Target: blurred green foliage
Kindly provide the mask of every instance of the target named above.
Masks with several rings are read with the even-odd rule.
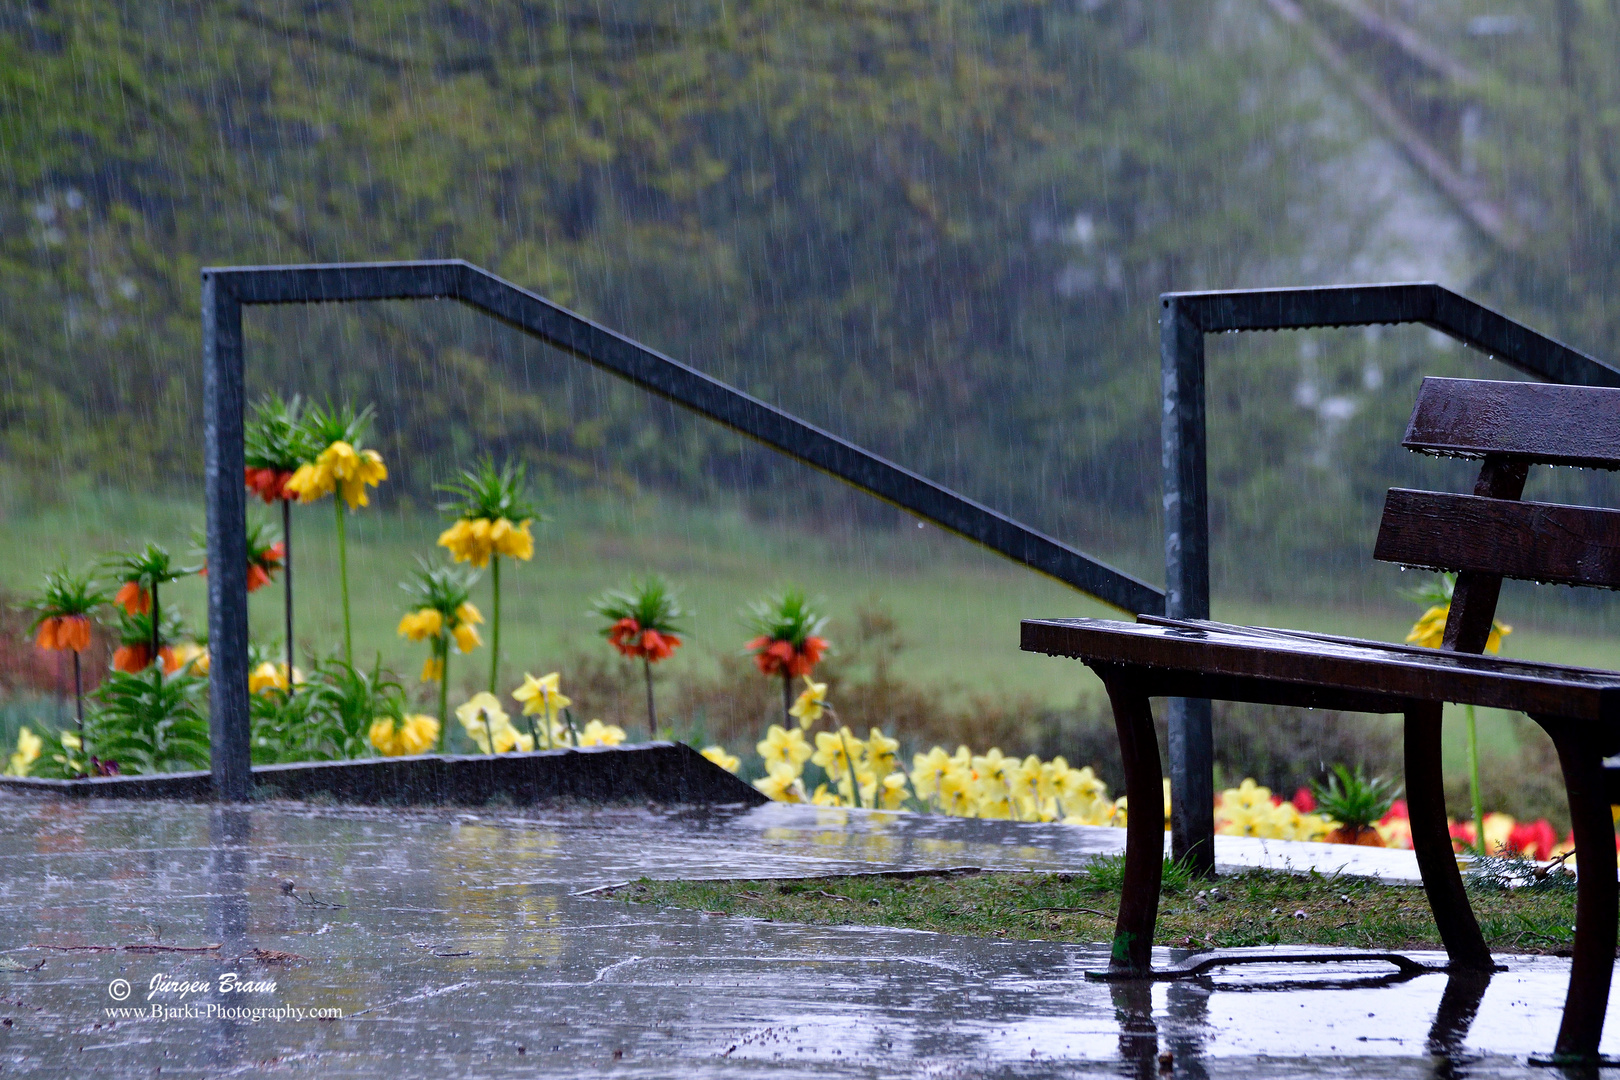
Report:
[[[1287,49],[1217,30],[1207,4],[1063,0],[699,0],[695,3],[366,0],[337,7],[267,3],[134,5],[92,0],[36,0],[0,20],[0,459],[43,490],[67,475],[94,474],[137,485],[200,472],[197,275],[201,265],[462,256],[973,494],[1058,527],[1157,521],[1156,296],[1163,288],[1231,284],[1294,249],[1300,230],[1287,211],[1320,142],[1287,82]],[[334,391],[357,400],[401,400],[385,422],[397,444],[444,476],[474,450],[533,461],[554,476],[595,482],[605,447],[629,458],[641,479],[695,492],[762,467],[717,430],[644,417],[639,393],[620,387],[588,411],[563,393],[512,385],[496,360],[399,308],[301,344],[304,358],[346,357]],[[254,373],[284,392],[304,391],[296,365],[264,371]]]

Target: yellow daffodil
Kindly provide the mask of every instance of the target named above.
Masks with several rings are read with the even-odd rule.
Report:
[[[927,754],[917,753],[913,757],[912,784],[919,798],[926,801],[933,799],[939,791],[940,782],[946,774],[957,767],[951,758],[942,748],[935,746]]]
[[[486,691],[476,694],[456,710],[456,714],[467,733],[483,753],[505,753],[526,742],[526,749],[533,749],[533,737],[525,733],[520,733],[512,725],[509,717],[493,694]]]
[[[946,773],[940,778],[937,795],[938,805],[944,813],[956,816],[970,817],[975,816],[974,784],[971,771],[965,768],[959,767]]]
[[[985,755],[974,755],[971,760],[972,768],[977,773],[980,780],[992,785],[1010,786],[1009,773],[1018,763],[1016,759],[1007,759],[999,748],[992,747]]]
[[[522,704],[523,715],[543,715],[548,723],[554,724],[560,710],[572,704],[572,700],[560,692],[560,673],[554,672],[539,679],[525,672],[524,682],[520,688],[513,692],[512,697]]]
[[[807,674],[804,679],[808,687],[801,692],[789,710],[789,714],[799,720],[800,729],[808,729],[821,719],[826,707],[827,684],[814,682]]]
[[[768,770],[779,763],[790,766],[795,777],[799,774],[805,761],[811,758],[813,751],[805,741],[802,732],[796,729],[790,731],[774,724],[769,727],[765,740],[758,743],[756,749],[766,764]]]
[[[875,790],[875,798],[872,803],[881,809],[898,810],[903,804],[907,796],[907,777],[905,773],[897,771],[886,775],[879,786]]]
[[[879,728],[874,727],[870,729],[869,737],[865,742],[865,759],[867,766],[881,777],[900,769],[900,764],[898,756],[899,740],[885,736]]]
[[[591,719],[578,736],[578,745],[582,747],[597,746],[616,746],[622,744],[627,736],[623,728],[616,724],[605,724],[599,719]]]
[[[1449,616],[1449,603],[1430,606],[1416,622],[1404,640],[1408,643],[1435,649],[1442,647],[1445,627]],[[1484,651],[1495,654],[1499,652],[1503,638],[1512,632],[1512,627],[1494,620]]]
[[[420,682],[438,682],[443,679],[444,669],[443,659],[431,656],[424,660],[420,676]]]
[[[816,750],[811,757],[811,761],[825,770],[829,776],[835,779],[850,772],[859,765],[864,744],[845,727],[836,732],[817,732],[815,739]]]
[[[740,766],[740,758],[728,752],[722,745],[712,745],[700,751],[703,757],[727,772],[735,774]]]
[[[808,802],[799,773],[799,767],[781,760],[767,764],[767,776],[753,781],[753,786],[772,800],[793,803]]]
[[[818,785],[816,789],[811,795],[809,800],[812,805],[830,807],[842,807],[846,805],[846,801],[838,792],[829,791],[825,783]]]
[[[398,634],[413,641],[421,641],[438,637],[443,631],[443,617],[439,611],[431,608],[423,608],[403,616],[398,627]]]
[[[41,755],[43,748],[43,739],[26,726],[21,726],[18,733],[17,748],[11,756],[4,774],[11,776],[27,776],[33,764]]]

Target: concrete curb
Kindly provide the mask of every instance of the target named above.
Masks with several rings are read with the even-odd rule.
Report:
[[[625,747],[597,747],[494,755],[427,755],[253,767],[254,798],[325,799],[351,804],[428,805],[445,804],[482,805],[496,798],[518,805],[566,801],[601,804],[651,802],[670,804],[763,804],[768,800],[756,789],[714,765],[690,747],[680,743],[651,743]],[[67,798],[212,800],[213,793],[209,771],[157,775],[104,777],[70,780],[0,777],[0,792],[29,793]]]

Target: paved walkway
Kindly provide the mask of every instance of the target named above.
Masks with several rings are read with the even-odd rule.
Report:
[[[1519,958],[1486,985],[1450,982],[1441,974],[1376,986],[1386,970],[1254,969],[1202,982],[1113,989],[1082,978],[1105,959],[1101,947],[970,939],[888,929],[803,926],[640,907],[575,895],[596,885],[637,877],[805,874],[901,867],[1071,868],[1118,845],[1122,832],[770,806],[746,813],[609,811],[574,814],[325,808],[273,803],[233,810],[186,804],[89,804],[0,796],[0,1071],[85,1076],[299,1075],[373,1077],[636,1076],[1429,1076],[1461,1064],[1468,1076],[1542,1077],[1524,1059],[1551,1046],[1568,965],[1559,959]],[[1346,854],[1247,841],[1221,847],[1222,862],[1342,857]],[[112,1017],[104,1010],[162,1005],[179,1013],[163,1020]],[[285,1010],[343,1009],[343,1020],[303,1019]],[[223,993],[226,973],[239,984],[276,983]],[[151,946],[193,948],[219,943],[207,952],[151,951]]]

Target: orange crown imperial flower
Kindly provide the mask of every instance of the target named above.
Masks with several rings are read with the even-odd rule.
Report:
[[[83,615],[50,616],[41,621],[35,643],[39,648],[51,651],[66,651],[81,652],[89,647],[91,638],[91,627],[89,618]]]
[[[114,598],[115,602],[122,606],[127,614],[134,615],[148,614],[151,609],[151,597],[149,591],[137,581],[127,581],[117,591]]]
[[[796,649],[790,640],[770,638],[762,635],[748,642],[746,649],[754,654],[755,664],[762,673],[769,676],[783,674],[795,678],[809,675],[822,658],[828,644],[824,638],[812,635],[806,638],[801,647]]]
[[[643,630],[639,622],[630,616],[615,621],[607,635],[610,644],[624,656],[632,658],[642,658],[655,663],[666,659],[684,643],[678,634],[650,629]]]
[[[146,669],[153,662],[149,643],[122,645],[113,653],[113,667],[119,671],[129,673],[138,673]],[[171,674],[179,668],[182,662],[170,646],[164,645],[159,651],[165,674]]]
[[[246,489],[258,495],[266,504],[296,498],[296,493],[287,489],[287,483],[294,475],[293,471],[265,467],[257,468],[249,466],[244,471]]]

